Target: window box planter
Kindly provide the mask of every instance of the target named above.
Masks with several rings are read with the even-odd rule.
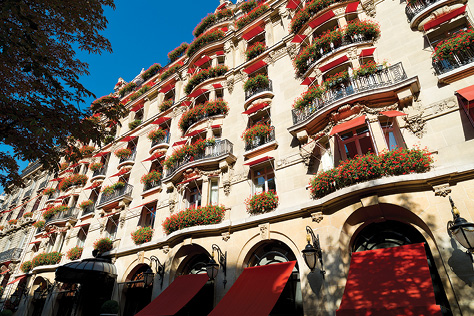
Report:
[[[181,161],[188,159],[192,159],[197,156],[203,153],[206,147],[212,147],[215,143],[215,139],[209,139],[207,140],[199,140],[194,143],[190,145],[186,145],[173,152],[173,154],[163,161],[163,165],[167,168],[172,168]]]
[[[135,120],[129,123],[128,125],[130,130],[132,130],[139,126],[142,122],[143,121],[136,119],[138,120]]]
[[[168,53],[168,57],[171,63],[175,61],[179,58],[185,54],[189,46],[189,44],[184,42],[181,45],[170,52]]]
[[[290,32],[295,34],[299,32],[307,22],[309,22],[313,16],[314,16],[323,9],[328,7],[334,3],[341,1],[339,0],[315,0],[309,2],[303,9],[297,12],[293,18],[290,23]]]
[[[35,228],[40,229],[42,229],[45,225],[45,221],[43,220],[39,220],[32,224]]]
[[[179,68],[183,66],[183,63],[179,62],[178,63],[166,69],[163,72],[160,76],[160,80],[163,81],[172,75],[178,72]]]
[[[132,239],[135,244],[138,245],[151,241],[153,234],[154,230],[150,227],[141,227],[131,234]]]
[[[199,50],[203,47],[213,42],[215,42],[224,38],[225,34],[222,30],[218,29],[219,30],[214,30],[208,31],[204,33],[197,38],[190,44],[186,53],[188,57],[190,57]]]
[[[54,188],[48,188],[43,191],[43,195],[46,195],[47,196],[52,194],[56,192],[57,190]]]
[[[265,43],[259,42],[257,42],[250,47],[249,47],[245,54],[246,54],[246,57],[247,61],[248,61],[256,57],[261,54],[265,51],[267,47],[266,47]]]
[[[153,142],[162,140],[166,137],[167,133],[166,131],[160,128],[158,128],[148,133],[147,138]]]
[[[40,266],[47,265],[51,265],[58,264],[62,258],[62,254],[59,252],[53,252],[49,253],[41,253],[36,256],[31,260],[33,268]]]
[[[193,89],[201,83],[209,79],[218,77],[222,76],[229,70],[227,66],[223,65],[219,65],[221,66],[212,67],[200,71],[191,77],[186,85],[184,89],[185,93],[187,94],[191,93]]]
[[[273,190],[265,191],[259,194],[256,194],[245,200],[245,204],[248,212],[253,215],[266,213],[274,210],[278,206],[279,198]]]
[[[162,176],[161,172],[154,170],[153,170],[148,173],[142,176],[140,182],[146,186],[147,185],[155,182],[159,182],[160,181]]]
[[[67,251],[66,255],[69,260],[78,260],[81,256],[83,251],[83,247],[73,247]]]
[[[113,242],[110,238],[106,237],[104,238],[102,238],[95,241],[93,247],[95,251],[96,249],[98,253],[101,254],[105,252],[110,251],[113,247]]]
[[[161,112],[165,111],[169,109],[174,105],[174,101],[173,99],[169,99],[162,102],[159,106],[159,111]]]
[[[33,269],[33,265],[31,261],[26,261],[21,264],[20,269],[23,273],[27,273]]]
[[[93,171],[94,172],[103,168],[104,164],[100,162],[95,162],[97,163],[93,163],[89,165],[89,170]]]
[[[64,191],[68,190],[70,187],[79,185],[82,186],[86,184],[88,180],[87,176],[83,174],[74,174],[74,175],[64,178],[60,183],[58,187],[59,190]]]
[[[115,156],[121,159],[124,158],[130,158],[128,157],[132,156],[132,151],[130,149],[126,148],[121,148],[123,149],[119,149],[114,152]]]
[[[265,137],[269,135],[273,131],[273,127],[268,125],[259,123],[245,130],[241,137],[246,143],[256,140],[257,138],[260,139],[261,137]]]
[[[170,234],[175,231],[190,227],[201,225],[205,225],[214,224],[220,223],[223,219],[225,214],[225,206],[206,206],[204,207],[190,208],[173,215],[165,219],[162,225],[164,230],[166,234]]]
[[[202,34],[209,28],[220,21],[233,17],[233,13],[231,9],[222,9],[224,10],[220,10],[214,14],[215,13],[210,13],[204,18],[202,20],[195,28],[193,32],[193,34],[196,38],[200,36]]]
[[[64,212],[68,210],[69,209],[67,205],[57,205],[59,206],[52,207],[44,211],[42,215],[45,220],[49,220],[50,219],[55,215],[61,212]]]
[[[133,82],[129,82],[131,83],[126,84],[123,88],[119,90],[119,94],[120,98],[122,98],[127,94],[133,91],[137,86],[137,84]]]
[[[264,14],[269,8],[269,6],[265,4],[261,4],[253,9],[249,12],[240,18],[235,22],[237,29],[242,29],[242,28],[256,20]]]
[[[32,218],[33,217],[33,213],[32,212],[28,212],[23,214],[23,218],[26,218],[24,219],[28,218]]]
[[[183,133],[192,125],[197,122],[205,118],[216,115],[227,115],[229,110],[228,103],[221,99],[216,100],[207,101],[203,104],[197,105],[191,109],[187,111],[182,115],[178,124]]]
[[[141,76],[144,81],[146,81],[151,78],[158,73],[161,69],[162,68],[160,64],[158,63],[156,63],[151,66],[143,73],[142,72]]]
[[[254,91],[264,88],[267,88],[269,85],[269,81],[270,83],[268,76],[260,74],[254,77],[250,78],[244,83],[244,87],[243,88],[245,92]]]

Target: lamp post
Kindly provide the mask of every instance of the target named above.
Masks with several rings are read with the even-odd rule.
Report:
[[[153,263],[155,263],[155,270],[158,275],[159,275],[160,279],[160,287],[162,288],[163,281],[164,277],[165,268],[165,264],[162,264],[156,256],[150,256],[150,260],[151,262],[150,266],[144,274],[144,281],[145,287],[149,287],[153,282],[154,278],[154,274],[151,268],[152,268]]]
[[[467,221],[460,216],[460,212],[456,207],[451,197],[449,199],[451,206],[451,210],[453,217],[453,221],[448,221],[448,233],[450,237],[454,236],[454,237],[463,247],[467,249],[467,253],[471,256],[471,261],[473,261],[474,243],[474,224]]]
[[[322,251],[320,246],[319,237],[315,235],[311,227],[307,226],[306,225],[307,240],[308,244],[306,246],[304,250],[302,250],[302,254],[306,264],[313,273],[318,259],[318,257],[321,265],[321,272],[323,279],[326,272],[323,268]]]
[[[226,260],[227,254],[222,252],[218,245],[214,244],[212,246],[212,253],[209,262],[206,266],[206,271],[208,276],[210,280],[214,280],[217,276],[219,270],[219,266],[222,267],[224,274],[224,282],[223,280],[224,286],[224,288],[227,282],[226,277]],[[217,253],[219,264],[215,261],[215,252]]]

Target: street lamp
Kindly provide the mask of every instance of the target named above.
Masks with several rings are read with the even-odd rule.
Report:
[[[473,261],[472,253],[474,252],[474,224],[467,221],[460,216],[460,212],[456,207],[451,197],[448,197],[452,207],[451,211],[453,216],[453,221],[448,221],[448,233],[450,237],[454,236],[454,237],[463,247],[467,249],[467,253],[471,256],[471,261]]]
[[[224,287],[227,282],[226,279],[226,257],[227,257],[226,253],[223,253],[219,247],[215,244],[213,244],[212,247],[212,253],[209,262],[206,266],[206,271],[208,276],[210,280],[214,280],[217,276],[219,270],[219,266],[222,267],[224,274]],[[217,253],[219,264],[215,261],[215,252]]]
[[[160,285],[162,289],[162,287],[163,282],[165,269],[165,265],[161,263],[157,257],[155,256],[151,256],[150,259],[151,263],[149,268],[144,273],[144,281],[145,287],[149,287],[153,282],[154,278],[154,274],[151,268],[153,264],[153,261],[155,264],[155,270],[158,275],[159,275],[160,279]]]
[[[318,259],[318,257],[321,265],[321,273],[324,277],[325,272],[323,269],[322,251],[320,246],[319,237],[315,235],[310,226],[306,226],[307,238],[308,243],[302,253],[304,259],[306,264],[313,273]]]

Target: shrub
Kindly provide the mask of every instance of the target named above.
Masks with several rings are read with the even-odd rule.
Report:
[[[32,212],[28,212],[23,214],[23,218],[32,218],[33,217],[33,213]]]
[[[266,191],[254,195],[245,200],[245,204],[248,212],[251,214],[260,214],[268,212],[274,210],[278,205],[279,199],[274,190]]]
[[[264,137],[270,134],[273,129],[273,128],[269,126],[267,124],[259,123],[258,123],[253,126],[245,130],[241,137],[245,142],[249,142],[253,140],[258,136],[260,136]]]
[[[137,119],[133,121],[128,124],[130,130],[132,130],[139,126],[142,122],[140,119]]]
[[[312,104],[313,101],[317,98],[317,99],[321,99],[322,95],[324,94],[325,90],[324,88],[317,85],[313,85],[306,91],[297,99],[295,101],[293,105],[293,108],[298,109],[302,109]]]
[[[27,273],[32,270],[33,266],[32,262],[30,261],[26,261],[21,264],[20,268],[22,272]]]
[[[218,100],[207,101],[203,104],[197,105],[187,111],[182,115],[178,124],[181,130],[184,132],[193,124],[205,117],[221,114],[226,115],[229,110],[228,103],[221,99],[216,99]]]
[[[315,198],[320,198],[341,188],[362,182],[383,177],[413,173],[420,173],[429,171],[433,162],[431,155],[426,149],[404,149],[400,148],[394,151],[386,151],[382,152],[378,155],[371,153],[361,156],[357,156],[352,159],[342,161],[338,167],[319,173],[311,179],[310,184],[311,195]]]
[[[268,5],[264,4],[260,4],[260,5],[256,7],[243,16],[238,19],[235,23],[236,26],[239,30],[257,19],[261,16],[269,9]]]
[[[102,190],[103,194],[108,195],[108,194],[112,194],[115,190],[120,189],[126,186],[124,182],[118,182],[109,186],[105,186]]]
[[[154,141],[163,140],[166,136],[166,131],[160,128],[153,130],[148,133],[147,138],[152,141]]]
[[[121,158],[127,158],[131,156],[132,155],[132,151],[128,148],[123,148],[116,150],[114,153],[116,157]]]
[[[160,80],[162,80],[162,81],[169,77],[175,73],[177,73],[180,67],[181,67],[184,65],[180,62],[178,62],[178,63],[166,69],[160,76]]]
[[[225,33],[221,30],[212,30],[204,33],[197,38],[190,44],[186,53],[188,57],[190,57],[196,52],[200,49],[208,44],[219,40],[224,38],[225,37]]]
[[[177,163],[186,157],[194,157],[201,153],[206,149],[204,148],[212,146],[216,143],[214,139],[208,139],[206,140],[199,140],[194,143],[190,145],[186,145],[173,152],[174,153],[162,162],[163,166],[170,168]]]
[[[167,99],[169,100],[164,100],[159,106],[159,111],[161,112],[165,111],[169,109],[173,106],[174,102],[174,100],[172,99]]]
[[[79,204],[79,206],[81,209],[85,209],[90,206],[94,204],[95,203],[91,200],[87,200],[82,202]]]
[[[15,225],[19,222],[18,221],[17,219],[12,219],[8,221],[8,224],[11,225]]]
[[[42,215],[45,220],[47,220],[51,218],[55,215],[60,212],[66,211],[68,210],[68,206],[66,205],[58,205],[45,210]]]
[[[119,90],[119,94],[120,98],[122,98],[127,94],[132,91],[137,87],[137,84],[133,82],[127,83],[124,87]]]
[[[55,191],[56,193],[56,189],[54,188],[48,188],[43,191],[43,195],[50,195],[54,193]]]
[[[240,7],[240,8],[243,12],[248,13],[253,10],[253,9],[257,7],[258,4],[256,0],[248,0],[250,1],[243,2]]]
[[[456,53],[468,50],[474,43],[474,29],[468,29],[467,31],[462,31],[458,32],[455,36],[449,38],[441,41],[437,44],[432,55],[434,62],[438,62],[441,60],[445,60],[454,61]]]
[[[62,254],[58,252],[53,252],[49,253],[41,253],[35,256],[31,261],[33,268],[40,266],[57,264],[61,261]]]
[[[106,237],[105,238],[97,239],[99,240],[95,241],[93,246],[95,250],[97,250],[99,253],[103,253],[109,251],[113,248],[113,242],[110,238]]]
[[[184,89],[185,93],[188,94],[198,85],[208,79],[222,76],[229,70],[227,66],[223,65],[220,65],[215,67],[211,67],[207,69],[202,70],[197,73],[190,78]]]
[[[161,178],[162,174],[159,172],[155,170],[153,170],[148,173],[142,176],[140,182],[143,184],[147,184],[153,182],[159,181]]]
[[[161,68],[162,68],[160,64],[158,63],[156,63],[154,64],[148,68],[145,72],[141,74],[142,79],[145,81],[146,81],[152,77],[157,73],[158,73]]]
[[[256,90],[260,88],[264,88],[269,86],[269,81],[268,76],[260,74],[259,74],[254,77],[248,79],[244,84],[244,91],[249,91]]]
[[[93,163],[89,165],[89,169],[94,172],[95,171],[99,170],[103,168],[104,164],[100,162],[95,162],[97,163]]]
[[[42,229],[44,227],[45,223],[45,221],[41,220],[39,220],[32,224],[35,228],[40,229]]]
[[[59,190],[64,191],[65,191],[71,187],[77,185],[84,185],[87,183],[88,179],[87,175],[81,174],[74,174],[74,175],[64,178],[60,183],[58,187]]]
[[[87,146],[82,146],[79,150],[80,152],[84,157],[89,156],[94,152],[95,148],[96,147],[92,146],[86,145]]]
[[[132,238],[132,239],[136,245],[138,245],[151,241],[151,239],[153,235],[154,230],[150,227],[141,227],[131,234]]]
[[[175,231],[185,228],[194,226],[203,225],[215,224],[219,223],[223,220],[225,213],[225,206],[214,206],[210,205],[205,207],[189,208],[180,212],[172,215],[164,220],[162,225],[164,230],[167,235]]]
[[[119,310],[119,305],[117,301],[113,300],[108,300],[102,304],[100,311],[101,314],[117,314]]]
[[[259,42],[257,42],[250,47],[249,47],[245,54],[246,54],[247,61],[252,59],[259,55],[265,51],[267,47],[266,47],[265,43]]]
[[[368,20],[352,20],[346,25],[344,34],[346,37],[360,34],[363,35],[367,38],[376,39],[380,34],[380,26],[376,23],[372,21]]]
[[[168,53],[168,57],[171,63],[175,61],[185,53],[189,46],[189,44],[184,42],[182,44],[170,52]]]
[[[83,247],[74,247],[68,250],[66,255],[69,260],[76,260],[80,258],[82,254],[83,250]]]

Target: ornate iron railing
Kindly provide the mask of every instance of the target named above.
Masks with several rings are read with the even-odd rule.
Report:
[[[471,44],[471,46],[464,50],[453,53],[451,60],[442,60],[435,62],[433,62],[433,66],[437,74],[440,75],[474,62],[474,45]]]
[[[407,5],[405,9],[405,14],[406,12],[408,22],[410,23],[417,14],[424,10],[431,5],[438,2],[443,1],[441,0],[418,0],[416,1]]]
[[[134,150],[130,156],[126,157],[122,157],[119,162],[120,163],[122,163],[128,161],[134,161],[136,156],[136,150]]]
[[[153,182],[146,183],[144,186],[144,187],[143,191],[147,191],[154,188],[159,186],[161,185],[161,181],[151,181]]]
[[[265,144],[271,142],[275,140],[275,135],[274,128],[272,125],[272,129],[268,135],[259,135],[254,139],[252,141],[246,142],[245,146],[245,150],[248,151],[252,150]]]
[[[253,96],[260,93],[270,91],[268,92],[273,92],[272,82],[270,79],[269,82],[267,86],[245,91],[245,100],[247,100]]]
[[[93,212],[94,212],[95,207],[95,203],[86,207],[82,210],[82,214],[81,215],[83,216],[87,214],[89,214]]]
[[[22,177],[26,175],[32,171],[40,167],[41,165],[40,161],[37,161],[32,164],[32,165],[27,167],[22,171],[21,176]]]
[[[94,171],[92,177],[100,176],[103,175],[104,177],[107,171],[107,166],[103,166],[103,167],[99,169]]]
[[[50,200],[58,198],[60,194],[60,191],[56,191],[54,192],[49,195],[48,196],[47,200]]]
[[[51,222],[61,220],[77,219],[80,212],[80,209],[75,207],[71,207],[66,211],[59,212],[50,218],[46,220],[45,221],[45,225],[46,225]]]
[[[170,132],[168,131],[163,139],[159,139],[152,141],[151,147],[153,148],[154,147],[160,144],[169,144],[170,138]]]
[[[99,207],[111,201],[121,199],[126,196],[131,197],[132,192],[133,190],[133,186],[129,184],[125,184],[125,186],[121,188],[115,190],[113,193],[107,194],[102,193],[99,204],[97,206]]]
[[[14,261],[19,260],[23,249],[21,248],[13,248],[9,249],[0,253],[0,263],[2,263],[8,261]]]
[[[337,84],[322,95],[321,99],[315,99],[312,104],[302,109],[292,109],[293,123],[297,124],[305,120],[321,109],[329,106],[340,99],[353,95],[384,87],[389,86],[402,81],[408,78],[400,61],[397,64],[381,69],[375,73],[366,76],[352,77],[344,83]]]

